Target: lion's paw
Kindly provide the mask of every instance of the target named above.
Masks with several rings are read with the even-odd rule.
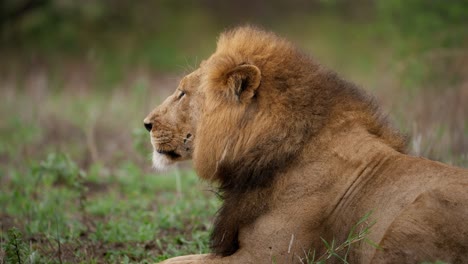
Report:
[[[159,263],[160,264],[201,264],[206,263],[206,262],[208,258],[209,254],[199,254],[197,255],[190,255],[182,256],[171,258]]]

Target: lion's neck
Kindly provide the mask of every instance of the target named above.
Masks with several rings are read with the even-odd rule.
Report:
[[[340,131],[326,131],[312,141],[304,150],[302,165],[306,164],[305,170],[316,172],[306,176],[311,180],[326,179],[332,181],[332,185],[336,186],[337,200],[329,205],[338,209],[342,205],[339,200],[351,196],[357,191],[356,186],[362,186],[363,183],[374,176],[389,157],[402,154],[395,150],[381,139],[367,132],[366,129],[357,125]]]

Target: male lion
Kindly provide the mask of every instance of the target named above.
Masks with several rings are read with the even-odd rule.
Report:
[[[314,252],[317,257],[327,251],[323,240],[339,245],[344,242],[353,226],[369,211],[376,222],[367,238],[378,244],[380,249],[365,243],[353,244],[346,259],[351,263],[414,263],[439,260],[454,263],[468,263],[468,171],[425,159],[405,154],[405,138],[386,121],[372,98],[353,84],[342,79],[299,50],[289,42],[271,33],[251,27],[241,27],[221,34],[214,54],[201,64],[198,69],[184,78],[175,92],[145,118],[144,125],[151,133],[151,141],[154,148],[153,163],[158,169],[175,162],[192,158],[196,171],[201,178],[218,184],[223,204],[217,215],[211,239],[212,254],[183,256],[167,260],[162,263],[305,263],[308,252]]]

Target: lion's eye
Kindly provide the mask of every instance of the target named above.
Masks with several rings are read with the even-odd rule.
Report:
[[[178,99],[181,99],[186,93],[184,91],[180,91],[180,94],[178,95]]]

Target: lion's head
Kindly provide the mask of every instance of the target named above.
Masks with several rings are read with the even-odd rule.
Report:
[[[289,61],[274,55],[292,47],[287,41],[278,41],[274,35],[265,35],[261,49],[268,55],[256,54],[259,47],[253,45],[244,47],[242,52],[232,47],[232,38],[239,42],[247,42],[253,28],[246,28],[234,36],[233,32],[222,35],[218,43],[218,50],[194,72],[183,78],[175,92],[145,118],[145,126],[151,133],[151,141],[154,148],[153,163],[155,168],[162,168],[177,161],[193,158],[198,173],[202,178],[222,181],[229,178],[229,184],[237,185],[243,176],[260,184],[267,184],[269,176],[263,173],[265,168],[271,172],[289,163],[299,151],[304,141],[322,125],[323,114],[319,108],[306,120],[301,112],[301,105],[295,105],[290,103],[297,100],[302,94],[291,94],[288,88],[290,80],[281,72],[277,70],[279,64],[299,75],[295,60],[302,59],[303,54],[291,54]],[[270,45],[273,41],[277,45]]]

